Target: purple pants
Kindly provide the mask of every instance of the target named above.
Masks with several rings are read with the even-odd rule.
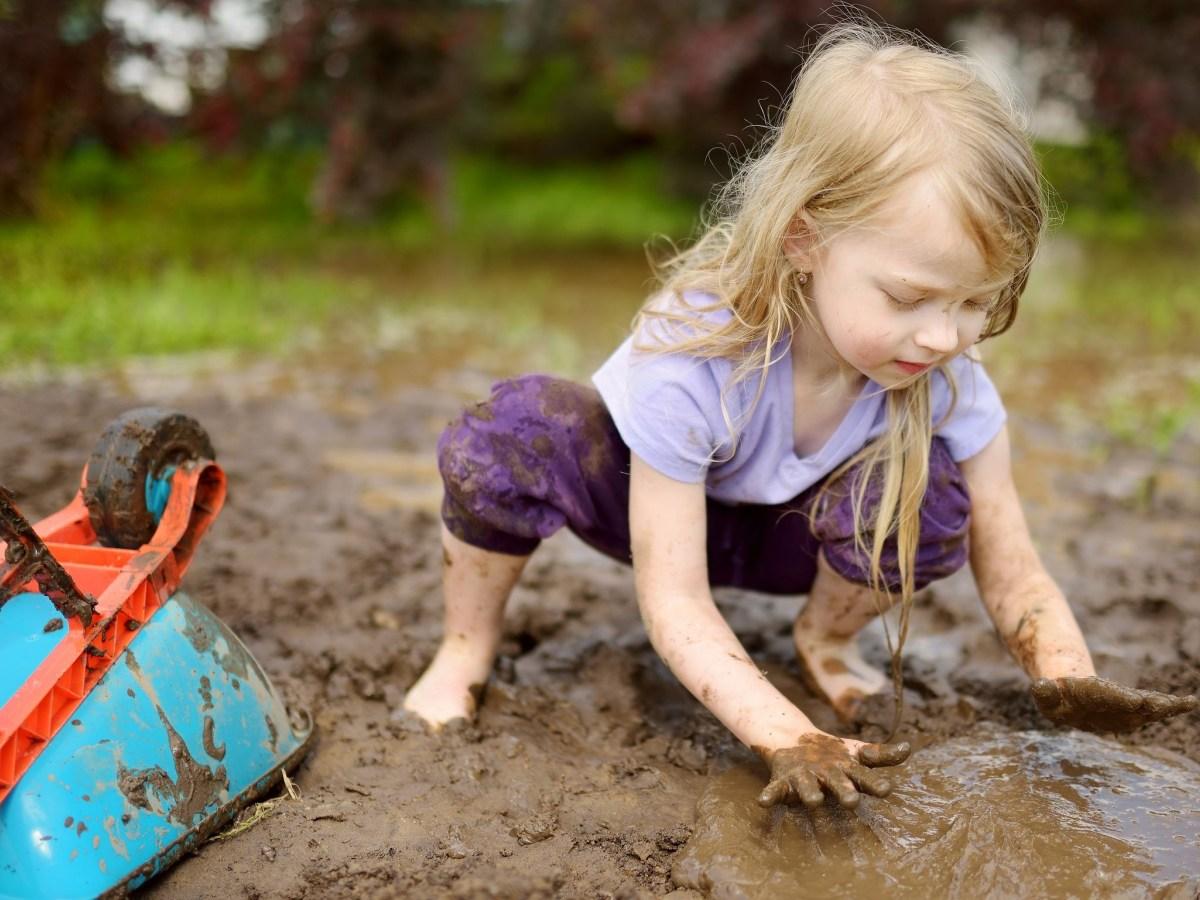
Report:
[[[494,552],[524,556],[565,525],[588,544],[615,559],[630,563],[629,498],[630,450],[622,440],[596,389],[549,376],[530,375],[495,384],[491,398],[470,408],[446,428],[438,443],[439,465],[445,488],[441,515],[449,531],[464,542]],[[710,498],[707,503],[707,552],[710,583],[778,594],[807,593],[815,578],[817,553],[822,547],[832,568],[853,583],[869,584],[869,559],[860,558],[854,545],[851,500],[847,493],[834,491],[815,518],[807,515],[818,484],[790,500],[779,505],[727,504]],[[931,449],[928,488],[922,504],[920,538],[914,570],[917,588],[953,573],[966,562],[970,506],[965,481],[943,442],[935,437]],[[886,544],[882,562],[885,579],[893,591],[900,585],[894,540]],[[880,486],[871,484],[863,506],[871,524]]]

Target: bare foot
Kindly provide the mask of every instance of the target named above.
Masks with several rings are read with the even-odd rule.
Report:
[[[855,638],[831,638],[818,636],[801,627],[798,622],[793,634],[801,674],[808,688],[831,705],[839,718],[848,723],[855,721],[866,698],[887,688],[890,683],[884,673],[873,667],[862,658]]]
[[[473,720],[491,665],[490,659],[481,664],[477,654],[443,642],[433,661],[405,696],[402,709],[418,717],[436,732],[453,720]]]

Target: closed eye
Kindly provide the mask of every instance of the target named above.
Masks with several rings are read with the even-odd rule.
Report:
[[[884,295],[892,306],[901,309],[909,310],[914,309],[927,298],[921,297],[911,300],[904,300],[884,291]],[[963,302],[963,306],[971,311],[986,312],[992,305],[992,298],[972,298]]]
[[[884,291],[884,295],[892,306],[902,309],[914,309],[925,297],[907,301],[896,297],[888,292]]]

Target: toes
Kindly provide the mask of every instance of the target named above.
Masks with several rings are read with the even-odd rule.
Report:
[[[475,706],[470,697],[465,698],[465,702],[453,702],[447,698],[410,691],[405,697],[401,707],[393,712],[392,719],[407,729],[406,720],[418,720],[429,733],[453,732],[471,724],[474,716]]]
[[[470,700],[470,704],[469,713],[474,714],[482,703],[486,693],[487,687],[486,682],[482,683],[473,683],[468,686],[468,693]]]
[[[428,721],[423,718],[417,713],[405,707],[401,707],[394,710],[390,715],[390,720],[400,731],[410,734],[428,734],[432,732],[432,727]]]
[[[447,736],[456,736],[463,735],[473,730],[474,724],[468,717],[462,716],[457,716],[437,725],[431,727],[435,734],[443,734]]]

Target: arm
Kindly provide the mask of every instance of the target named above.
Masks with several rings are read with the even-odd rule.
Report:
[[[813,807],[822,804],[827,790],[845,807],[858,804],[858,790],[883,797],[892,789],[887,779],[863,767],[894,765],[908,757],[908,744],[878,745],[826,735],[768,681],[749,656],[716,607],[708,583],[706,537],[706,502],[703,484],[680,483],[656,471],[636,455],[632,454],[630,520],[634,568],[639,606],[652,645],[679,681],[745,744],[764,758],[771,770],[771,780],[758,801],[767,806],[795,798]]]
[[[805,715],[773,687],[751,659],[715,605],[708,582],[706,554],[706,505],[704,485],[679,482],[659,473],[633,453],[631,476],[630,519],[634,568],[639,607],[652,645],[680,682],[741,741],[758,752],[792,746],[799,737],[820,732]]]
[[[984,605],[997,630],[1012,655],[1031,678],[1087,677],[1096,673],[1081,632],[1063,594],[1043,566],[1034,547],[1013,480],[1008,435],[1005,427],[980,453],[960,464],[971,498],[972,511],[969,540],[971,567]]]
[[[1057,723],[1099,732],[1124,732],[1197,708],[1197,698],[1129,688],[1095,677],[1095,669],[1078,626],[1063,595],[1038,559],[1013,483],[1007,429],[1003,429],[983,451],[961,464],[973,504],[970,531],[971,566],[984,604],[1000,636],[1026,673],[1033,679],[1032,692],[1041,714]]]

